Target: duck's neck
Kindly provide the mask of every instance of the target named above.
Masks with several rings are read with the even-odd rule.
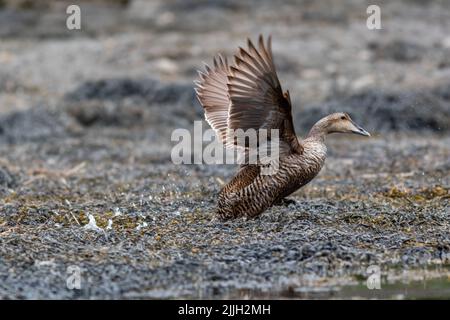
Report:
[[[307,136],[308,139],[315,140],[322,142],[326,141],[325,140],[326,135],[328,134],[328,130],[326,126],[326,122],[322,119],[321,119],[313,126]]]

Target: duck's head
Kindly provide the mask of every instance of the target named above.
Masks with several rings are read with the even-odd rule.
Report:
[[[328,134],[335,133],[351,133],[366,136],[370,136],[370,133],[365,130],[354,122],[347,113],[342,113],[340,112],[331,114],[323,118],[316,123],[311,130],[309,136],[315,135],[322,137]]]

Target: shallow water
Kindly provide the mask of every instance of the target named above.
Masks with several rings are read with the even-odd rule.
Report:
[[[381,282],[380,289],[368,289],[366,282],[361,282],[356,285],[350,285],[339,287],[307,288],[298,288],[281,291],[275,291],[251,290],[249,289],[237,291],[226,296],[227,299],[395,299],[399,300],[410,299],[450,299],[450,272],[449,275],[438,278],[418,280],[390,282]]]

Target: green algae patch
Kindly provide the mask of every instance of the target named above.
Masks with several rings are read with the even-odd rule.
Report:
[[[450,199],[450,189],[439,185],[432,187],[425,187],[418,190],[414,190],[405,188],[400,188],[395,186],[391,188],[387,191],[382,193],[382,195],[388,198],[397,199],[407,199],[415,201],[421,201],[439,199]]]

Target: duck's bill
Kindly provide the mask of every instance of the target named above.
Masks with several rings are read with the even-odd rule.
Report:
[[[368,132],[362,128],[358,126],[357,125],[355,130],[352,130],[353,133],[361,135],[370,137],[371,136],[369,132]]]

